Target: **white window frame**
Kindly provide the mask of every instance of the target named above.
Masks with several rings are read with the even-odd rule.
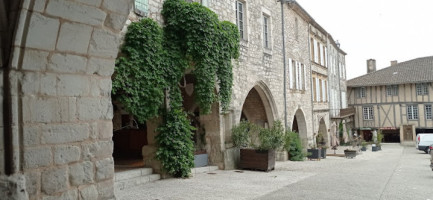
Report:
[[[416,86],[416,94],[419,95],[428,95],[428,84],[426,83],[417,83]]]
[[[426,105],[425,106],[425,116],[427,120],[431,120],[433,119],[432,116],[432,105],[430,104]]]
[[[357,88],[357,97],[360,98],[365,98],[366,96],[366,88],[364,87],[361,87]]]
[[[149,0],[134,0],[134,11],[137,15],[142,16],[144,17],[148,15],[149,9]]]
[[[374,111],[372,106],[367,106],[369,107],[363,107],[363,119],[366,120],[374,120]]]
[[[240,1],[236,1],[236,25],[237,25],[239,30],[240,38],[245,40],[245,18],[246,14],[245,11],[245,7],[246,7],[244,2]]]
[[[386,87],[386,96],[398,96],[398,85],[389,85],[387,86]]]
[[[270,33],[270,16],[263,14],[263,37],[264,47],[268,49],[272,48],[271,47],[270,40],[271,42]]]
[[[418,120],[419,114],[418,105],[407,105],[407,119],[410,120]]]

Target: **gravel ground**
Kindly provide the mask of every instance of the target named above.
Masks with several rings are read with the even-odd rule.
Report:
[[[371,152],[371,147],[365,152],[352,159],[330,156],[319,161],[294,162],[290,161],[276,163],[276,170],[269,172],[243,171],[231,170],[218,170],[211,173],[198,174],[188,179],[166,179],[124,190],[116,194],[118,199],[127,200],[154,199],[264,199],[384,199],[433,199],[433,191],[430,186],[433,182],[433,174],[429,166],[429,157],[421,152],[417,152],[414,147],[403,147],[397,144],[383,144],[383,151]],[[345,148],[340,148],[338,154]],[[334,152],[328,150],[328,155]]]

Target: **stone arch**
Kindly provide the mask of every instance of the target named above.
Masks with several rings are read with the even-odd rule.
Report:
[[[268,126],[272,126],[274,121],[276,120],[278,115],[276,109],[275,102],[269,89],[263,81],[260,81],[255,84],[255,86],[250,89],[243,102],[241,113],[239,121],[243,115],[246,119],[263,126],[263,127]]]
[[[321,134],[323,137],[325,144],[323,145],[329,145],[329,139],[328,139],[329,137],[325,121],[323,117],[319,120],[319,124],[318,135]],[[317,141],[315,142],[319,142],[321,141]]]
[[[307,125],[304,113],[300,108],[296,110],[293,120],[292,125],[292,130],[298,132],[299,135],[301,139],[303,147],[307,147],[308,142],[307,131]]]

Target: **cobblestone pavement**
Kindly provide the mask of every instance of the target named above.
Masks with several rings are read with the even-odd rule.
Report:
[[[290,162],[277,162],[275,170],[270,172],[243,171],[229,170],[219,170],[212,173],[197,174],[193,178],[185,179],[167,179],[127,189],[117,194],[118,199],[127,200],[150,199],[268,199],[388,199],[399,199],[422,200],[433,199],[433,173],[429,166],[429,156],[413,147],[403,147],[398,144],[383,144],[382,151],[376,152],[367,151],[353,159],[330,156],[320,161]]]

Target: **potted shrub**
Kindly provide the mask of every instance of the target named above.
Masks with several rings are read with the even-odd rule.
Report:
[[[355,151],[357,150],[347,149],[345,150],[344,151],[345,157],[348,158],[352,158],[356,157],[357,152]]]
[[[291,161],[302,161],[304,160],[306,155],[304,154],[306,153],[302,152],[303,149],[301,140],[298,133],[291,131],[286,131],[285,135],[285,139],[284,148],[288,153],[289,159]]]
[[[283,146],[284,140],[284,130],[282,125],[280,121],[275,121],[273,127],[268,129],[260,127],[247,121],[243,121],[237,126],[232,129],[232,135],[233,141],[235,146],[240,148],[240,160],[239,167],[243,169],[250,169],[268,171],[273,170],[275,166],[275,150]]]
[[[377,150],[381,150],[381,143],[384,136],[383,135],[381,131],[379,130],[377,134],[377,143],[376,144]]]
[[[321,149],[315,148],[317,147],[313,145],[308,149],[307,150],[307,158],[310,160],[315,159],[320,160],[321,156]]]
[[[327,148],[325,140],[322,134],[320,132],[316,138],[316,143],[319,150],[320,148],[320,157],[322,158],[326,158],[326,152]]]
[[[367,142],[363,140],[361,143],[362,148],[361,149],[362,151],[366,151],[367,149]]]

